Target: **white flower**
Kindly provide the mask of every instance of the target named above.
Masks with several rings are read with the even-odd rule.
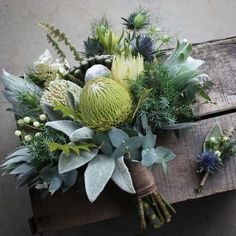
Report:
[[[41,135],[41,132],[37,132],[35,135],[35,137],[37,137]]]
[[[21,119],[20,118],[17,122],[18,125],[20,126],[24,126],[24,121]]]
[[[221,156],[221,152],[217,150],[216,149],[215,153],[219,158]]]
[[[37,121],[34,121],[33,124],[34,127],[39,127],[40,125],[41,124]]]
[[[27,140],[27,142],[31,140],[33,138],[29,135],[26,135],[24,138],[26,142]]]
[[[49,66],[52,62],[52,56],[49,50],[47,49],[46,49],[43,54],[40,55],[38,59],[34,64],[34,65],[41,64],[49,64]]]
[[[39,117],[39,118],[41,121],[45,121],[47,117],[46,116],[45,114],[41,114]]]
[[[211,137],[210,140],[210,142],[215,143],[216,142],[216,138],[215,137]]]
[[[23,122],[28,124],[29,123],[31,122],[31,118],[29,117],[24,117],[23,120]]]
[[[229,139],[229,137],[225,136],[223,138],[224,141],[228,141]]]
[[[15,135],[19,137],[20,135],[21,137],[22,132],[20,130],[16,130],[15,133]]]

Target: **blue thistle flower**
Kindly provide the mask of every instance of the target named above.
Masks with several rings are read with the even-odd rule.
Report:
[[[153,60],[156,53],[155,42],[150,36],[144,35],[140,35],[133,41],[132,46],[134,50],[134,51],[137,55],[138,53],[142,55],[146,61],[151,62]]]
[[[212,173],[218,169],[222,163],[221,159],[214,153],[216,152],[210,151],[206,151],[198,155],[198,172],[202,173],[203,172],[208,172]]]

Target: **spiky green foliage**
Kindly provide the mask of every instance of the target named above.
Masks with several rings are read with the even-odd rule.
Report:
[[[89,152],[90,150],[90,148],[96,147],[96,145],[92,143],[72,144],[74,143],[64,144],[63,144],[52,142],[48,142],[48,146],[51,152],[52,151],[61,150],[68,156],[70,155],[71,151],[72,151],[78,155],[80,155],[80,152],[83,150]]]
[[[61,49],[59,47],[58,43],[60,42],[64,42],[65,45],[68,46],[69,50],[73,53],[75,60],[80,60],[82,59],[80,54],[72,44],[69,40],[65,33],[62,32],[57,28],[56,27],[45,22],[40,22],[39,25],[47,34],[48,41],[52,44],[57,53],[63,57],[65,56]],[[57,41],[57,42],[55,41],[56,39]]]
[[[48,146],[48,142],[53,142],[61,144],[66,144],[68,141],[67,137],[63,134],[49,127],[45,127],[41,132],[39,135],[35,135],[29,142],[25,143],[25,145],[30,151],[33,157],[31,163],[33,165],[40,169],[48,165],[53,165],[57,163],[58,161],[58,157],[61,151],[55,150],[56,151],[51,151]]]
[[[185,121],[191,120],[193,116],[192,111],[192,101],[188,99],[181,93],[175,88],[172,82],[172,78],[169,74],[167,70],[155,64],[145,64],[145,71],[144,75],[140,77],[136,80],[131,81],[131,88],[135,98],[134,100],[138,100],[142,93],[144,88],[151,89],[147,97],[138,111],[144,111],[146,114],[152,127],[156,128],[161,127],[165,125],[175,124],[176,122]]]
[[[101,44],[98,39],[89,37],[88,38],[85,42],[84,40],[85,53],[87,56],[88,57],[92,57],[98,55],[103,55],[101,54],[105,53],[105,49],[104,48]]]
[[[42,110],[40,106],[40,102],[41,94],[35,92],[29,91],[25,91],[23,92],[18,92],[16,95],[16,97],[19,103],[18,105],[20,110],[24,109],[25,110],[24,114],[21,115],[25,116],[30,115],[31,117],[35,117],[41,114],[42,114]]]
[[[94,37],[96,37],[97,32],[98,30],[102,32],[104,34],[109,30],[111,29],[111,24],[107,18],[105,17],[107,16],[103,16],[101,19],[97,19],[93,22],[91,24],[91,32]]]

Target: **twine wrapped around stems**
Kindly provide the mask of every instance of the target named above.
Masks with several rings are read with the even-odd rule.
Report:
[[[175,213],[174,209],[164,198],[158,191],[152,172],[145,167],[145,166],[138,162],[129,162],[128,166],[132,179],[134,187],[136,191],[136,196],[138,200],[138,208],[140,219],[141,225],[141,229],[144,230],[147,228],[147,218],[154,228],[159,228],[165,223],[171,221],[171,215],[168,209],[169,208]]]

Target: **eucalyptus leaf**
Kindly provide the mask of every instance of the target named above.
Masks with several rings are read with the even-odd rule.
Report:
[[[130,152],[138,149],[143,145],[144,141],[144,137],[130,137],[120,144],[114,151],[111,156],[113,158],[117,158],[126,154]]]
[[[51,121],[46,123],[46,127],[47,126],[62,132],[68,136],[69,137],[71,136],[74,131],[82,127],[81,126],[78,122],[76,122],[68,120],[59,120],[57,121]]]
[[[188,129],[198,125],[198,123],[194,122],[181,122],[183,123],[178,123],[171,125],[164,125],[163,124],[162,129],[167,130],[173,130]]]
[[[62,174],[78,168],[84,165],[94,158],[97,154],[99,149],[95,148],[90,151],[92,152],[82,151],[80,153],[80,155],[76,155],[75,153],[71,153],[69,157],[67,157],[65,153],[62,153],[60,156],[58,166],[59,173]]]
[[[58,177],[59,174],[57,168],[55,167],[47,166],[45,167],[41,170],[39,174],[40,178],[41,178],[45,181],[48,182],[50,182],[57,177]]]
[[[109,138],[108,134],[106,134],[102,132],[96,132],[94,136],[93,137],[93,142],[99,146],[100,146],[100,148],[104,155],[110,156],[113,152],[113,147],[109,139]]]
[[[153,134],[151,130],[151,129],[148,128],[146,135],[145,137],[144,135],[144,140],[143,147],[144,149],[149,148],[153,148],[155,146],[156,142],[156,135]]]
[[[106,155],[97,155],[88,165],[85,172],[85,187],[88,198],[90,202],[94,202],[102,191],[112,175],[115,167],[115,161],[113,158],[105,156]]]
[[[63,180],[63,182],[66,186],[71,187],[76,183],[77,178],[78,174],[77,170],[74,170],[70,171],[61,175],[61,177]]]
[[[124,157],[122,156],[115,160],[115,168],[111,178],[121,189],[129,193],[130,193],[134,194],[135,192],[134,186],[133,185],[132,178],[130,174],[129,170],[126,165],[124,161]]]
[[[81,141],[87,140],[91,140],[93,138],[94,134],[93,130],[87,127],[83,127],[81,128],[80,128],[76,130],[71,134],[69,138],[70,138],[70,141],[75,143]]]
[[[125,139],[129,138],[128,134],[123,131],[123,130],[116,128],[112,128],[108,133],[109,138],[111,142],[114,147],[118,147]]]

